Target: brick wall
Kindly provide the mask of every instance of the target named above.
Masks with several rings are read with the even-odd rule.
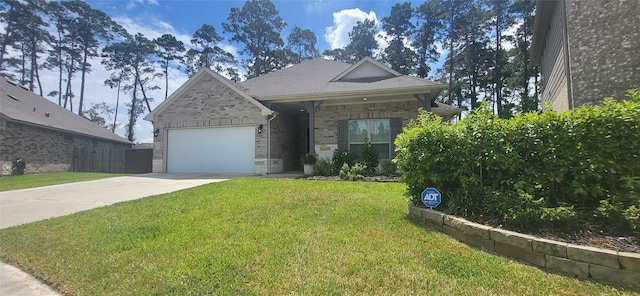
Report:
[[[315,114],[315,125],[316,129],[315,134],[316,138],[315,141],[316,151],[320,157],[329,158],[333,155],[333,151],[337,148],[338,138],[337,121],[345,119],[370,119],[399,117],[403,119],[403,126],[407,124],[409,120],[417,117],[419,108],[423,105],[417,100],[412,101],[382,103],[372,103],[362,104],[325,106],[321,105],[319,109]]]
[[[620,99],[624,98],[625,91],[630,88],[640,88],[640,23],[640,0],[618,0],[614,1],[596,0],[566,0],[567,22],[569,43],[570,73],[572,80],[571,87],[574,107],[601,101],[605,97],[613,96]]]
[[[25,173],[37,173],[71,171],[75,170],[74,165],[79,160],[74,157],[74,149],[93,149],[94,146],[99,149],[112,149],[121,152],[124,157],[124,151],[130,146],[107,141],[103,141],[88,137],[66,133],[13,122],[9,122],[4,119],[0,119],[0,162],[2,169],[2,175],[7,175],[11,173],[12,162],[15,158],[20,157],[24,158],[27,164]],[[124,167],[124,163],[118,165]]]
[[[183,95],[175,100],[171,105],[158,115],[153,123],[155,129],[160,129],[160,134],[154,138],[153,172],[165,172],[164,158],[166,157],[164,150],[167,137],[167,129],[198,127],[245,126],[254,126],[256,130],[256,143],[255,158],[263,163],[267,156],[267,133],[257,134],[257,128],[261,123],[266,130],[267,124],[267,118],[261,115],[261,111],[259,107],[244,98],[221,82],[209,75],[202,75]],[[266,163],[256,165],[265,166]]]

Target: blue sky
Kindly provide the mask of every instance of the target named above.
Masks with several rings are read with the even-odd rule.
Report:
[[[221,23],[227,21],[227,17],[232,7],[241,8],[245,1],[237,0],[188,0],[184,1],[170,0],[89,0],[92,6],[103,11],[124,25],[131,31],[137,30],[151,38],[155,38],[158,33],[172,33],[188,44],[188,39],[201,25],[206,23],[214,26],[219,33],[223,35]],[[311,29],[318,38],[317,46],[321,52],[326,49],[342,47],[348,43],[348,33],[355,22],[368,18],[379,21],[384,17],[389,15],[392,6],[400,1],[378,0],[347,0],[343,1],[333,0],[272,0],[278,10],[280,17],[288,24],[281,36],[285,41],[292,27],[298,26],[304,29]],[[418,5],[424,1],[411,1],[414,7]]]

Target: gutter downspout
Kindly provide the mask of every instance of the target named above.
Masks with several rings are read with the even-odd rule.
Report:
[[[272,117],[268,119],[267,124],[267,151],[267,163],[268,161],[267,168],[267,174],[271,174],[271,121],[275,119],[279,113],[275,112],[274,112]]]

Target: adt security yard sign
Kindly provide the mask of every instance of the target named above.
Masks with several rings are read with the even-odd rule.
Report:
[[[441,202],[441,194],[437,189],[433,188],[426,188],[422,193],[422,200],[424,204],[428,207],[433,208],[438,206]]]

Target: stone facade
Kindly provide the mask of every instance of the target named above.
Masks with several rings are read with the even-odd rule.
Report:
[[[383,103],[373,103],[346,105],[321,105],[319,109],[315,114],[316,137],[315,141],[316,151],[319,157],[324,158],[331,158],[338,144],[338,128],[337,124],[338,120],[369,119],[379,119],[397,117],[402,118],[403,127],[411,120],[418,117],[419,109],[424,106],[417,100],[413,101],[407,101]]]
[[[254,126],[256,131],[255,140],[256,173],[266,172],[267,162],[267,132],[258,133],[258,127],[261,123],[266,130],[267,124],[267,117],[261,115],[260,108],[212,76],[208,75],[201,75],[196,82],[168,107],[157,115],[153,123],[155,129],[159,129],[159,134],[154,139],[153,172],[166,172],[165,160],[167,156],[165,151],[167,138],[169,129],[195,128],[210,127],[239,126]],[[272,163],[277,162],[283,161],[272,159]]]
[[[566,0],[567,25],[568,43],[570,64],[571,88],[574,107],[586,104],[594,104],[606,97],[624,98],[626,90],[630,88],[640,88],[640,1],[634,0],[619,0],[615,1],[595,0]]]
[[[2,175],[11,175],[12,161],[19,157],[26,159],[26,174],[71,171],[94,171],[90,168],[84,170],[80,164],[84,161],[80,158],[79,151],[107,150],[114,154],[118,154],[121,163],[108,164],[106,172],[120,173],[124,171],[124,153],[131,145],[101,140],[85,136],[13,122],[0,118],[0,165],[2,169]],[[97,171],[104,171],[100,167],[92,166]]]
[[[540,46],[533,46],[534,60],[540,55],[542,98],[543,107],[549,107],[557,111],[569,110],[580,106],[597,104],[607,97],[613,97],[620,100],[625,98],[626,90],[633,88],[640,88],[640,32],[640,1],[632,0],[609,1],[603,0],[567,0],[545,1],[538,0],[536,23],[540,23],[536,29],[534,44],[545,44],[539,53]]]

